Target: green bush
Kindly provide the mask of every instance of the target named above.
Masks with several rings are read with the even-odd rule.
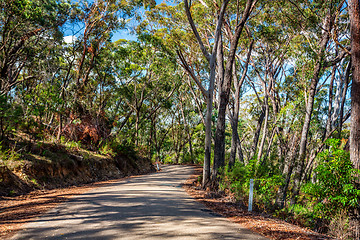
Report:
[[[20,160],[21,155],[14,150],[16,149],[9,149],[5,148],[2,146],[2,142],[0,142],[0,165],[5,165],[9,167],[11,167],[8,165],[13,165],[17,163],[21,162],[21,158]]]
[[[347,211],[352,208],[356,207],[359,203],[360,194],[360,190],[356,189],[355,182],[359,175],[360,171],[353,168],[352,164],[350,160],[349,152],[343,150],[339,140],[332,139],[327,142],[329,148],[320,154],[318,158],[318,165],[314,172],[315,182],[305,184],[302,189],[308,200],[312,205],[315,217],[322,218],[329,220],[339,212],[339,210],[344,211],[343,210]]]
[[[256,160],[251,160],[249,164],[245,165],[239,162],[236,162],[233,167],[229,168],[228,166],[221,170],[220,179],[220,190],[225,190],[226,189],[233,193],[238,200],[242,199],[246,200],[248,198],[249,190],[249,185],[250,179],[254,179],[254,202],[256,202],[258,206],[264,209],[273,208],[274,202],[279,188],[283,183],[283,177],[274,172],[272,166],[258,165],[256,164]],[[267,173],[262,169],[268,169]]]
[[[65,146],[69,151],[74,150],[79,150],[81,147],[81,143],[79,140],[78,142],[74,141],[66,141],[64,144]]]
[[[167,154],[164,159],[163,162],[165,164],[170,164],[174,162],[173,160],[175,159],[175,155],[177,154],[173,153],[171,154]]]
[[[244,195],[248,195],[248,187],[246,186],[249,182],[250,176],[250,172],[248,167],[243,164],[239,162],[235,162],[235,163],[231,168],[227,165],[222,169],[220,169],[220,179],[219,186],[221,190],[228,190],[232,193],[234,194],[237,199],[242,199]]]
[[[295,204],[291,205],[286,208],[276,210],[273,214],[276,217],[286,220],[286,221],[298,224],[302,226],[310,227],[313,229],[315,228],[316,220],[310,206],[299,204]]]
[[[131,157],[135,157],[137,156],[137,152],[133,143],[126,141],[126,140],[120,143],[119,140],[115,139],[112,140],[104,143],[103,143],[101,147],[100,146],[99,151],[101,154],[114,156],[119,155],[125,155]]]
[[[284,180],[282,176],[280,175],[273,175],[268,177],[259,179],[258,184],[254,186],[256,186],[256,198],[264,207],[268,209],[272,209],[274,207],[275,203],[275,199],[276,199],[279,188],[281,186],[284,184]]]
[[[22,108],[18,105],[11,103],[11,99],[8,96],[4,95],[0,95],[0,139],[2,139],[11,131],[15,131],[18,125],[22,122],[23,112]]]
[[[102,146],[101,146],[99,150],[100,154],[105,155],[111,156],[115,156],[115,154],[111,146],[109,146],[111,145],[107,143],[105,144]]]

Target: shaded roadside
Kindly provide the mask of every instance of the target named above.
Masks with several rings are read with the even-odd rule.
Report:
[[[0,200],[0,239],[9,239],[16,233],[21,230],[23,225],[30,222],[35,218],[40,216],[61,203],[69,200],[74,196],[84,193],[98,187],[107,185],[115,182],[138,176],[133,176],[129,177],[125,177],[120,179],[116,179],[86,184],[79,186],[75,186],[50,190],[39,190],[31,192],[29,194],[12,197],[2,197]]]
[[[183,186],[188,194],[207,207],[216,213],[228,218],[233,222],[238,223],[242,226],[271,239],[278,240],[291,240],[295,239],[308,240],[323,240],[334,239],[315,232],[281,220],[273,218],[271,215],[258,212],[248,212],[246,206],[241,206],[233,200],[230,196],[226,196],[211,192],[202,190],[197,180],[202,172],[202,166],[196,166],[193,175],[187,180]]]
[[[246,229],[242,228],[226,219],[210,211],[190,197],[181,187],[184,180],[188,178],[193,170],[191,166],[164,166],[160,172],[120,181],[94,189],[83,194],[75,196],[69,201],[58,206],[30,223],[23,226],[24,230],[15,235],[12,239],[117,239],[126,240],[151,239],[155,240],[166,239],[187,240],[192,239],[196,240],[221,239],[243,239],[254,240],[267,239]]]

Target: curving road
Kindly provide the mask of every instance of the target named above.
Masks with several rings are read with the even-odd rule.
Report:
[[[15,235],[12,239],[99,239],[103,240],[112,239],[136,240],[147,239],[207,239],[266,239],[245,229],[210,211],[187,195],[181,187],[181,183],[190,176],[193,168],[189,166],[164,166],[161,172],[128,179],[109,185],[92,190],[84,194],[76,196],[72,200],[62,204],[31,223],[25,225],[24,230]]]

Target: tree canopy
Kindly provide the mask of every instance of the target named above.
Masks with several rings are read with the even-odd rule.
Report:
[[[3,145],[21,137],[24,132],[37,141],[45,139],[56,142],[67,141],[79,142],[88,149],[110,153],[114,151],[131,151],[147,158],[165,163],[195,163],[204,165],[202,186],[216,191],[225,190],[235,195],[238,200],[246,199],[249,179],[256,179],[257,204],[272,213],[307,218],[309,227],[327,226],[345,211],[350,214],[350,222],[359,216],[359,169],[360,157],[359,118],[359,5],[358,1],[288,0],[268,1],[264,0],[212,1],[207,0],[170,2],[101,0],[79,2],[63,0],[38,1],[22,0],[3,0],[0,4],[0,136]],[[126,29],[136,36],[136,40],[114,39],[118,32]],[[308,216],[307,207],[313,213]]]

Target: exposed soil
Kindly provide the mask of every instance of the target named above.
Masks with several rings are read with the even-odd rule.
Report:
[[[149,159],[144,158],[134,155],[116,154],[115,156],[102,154],[77,147],[70,147],[60,143],[42,141],[38,142],[34,142],[23,140],[20,142],[10,142],[10,146],[15,150],[16,156],[9,160],[0,158],[0,196],[6,196],[23,195],[32,191],[37,190],[64,188],[77,185],[120,178],[150,172],[156,170]]]
[[[329,237],[301,227],[289,223],[282,220],[276,219],[267,214],[259,212],[248,212],[246,206],[241,206],[233,201],[230,196],[226,196],[208,191],[202,190],[197,181],[202,171],[202,167],[196,167],[193,175],[187,180],[183,186],[187,192],[187,193],[213,211],[226,217],[232,221],[241,224],[242,226],[260,234],[271,239],[278,240],[317,240],[334,239]]]
[[[17,231],[21,229],[23,224],[29,222],[34,218],[39,216],[60,203],[69,200],[72,196],[80,194],[100,186],[132,176],[155,171],[154,167],[148,159],[130,155],[123,155],[117,154],[116,156],[104,155],[77,147],[73,147],[46,141],[38,142],[24,140],[14,141],[8,141],[9,146],[17,152],[16,156],[11,159],[0,159],[0,239],[8,239]]]

